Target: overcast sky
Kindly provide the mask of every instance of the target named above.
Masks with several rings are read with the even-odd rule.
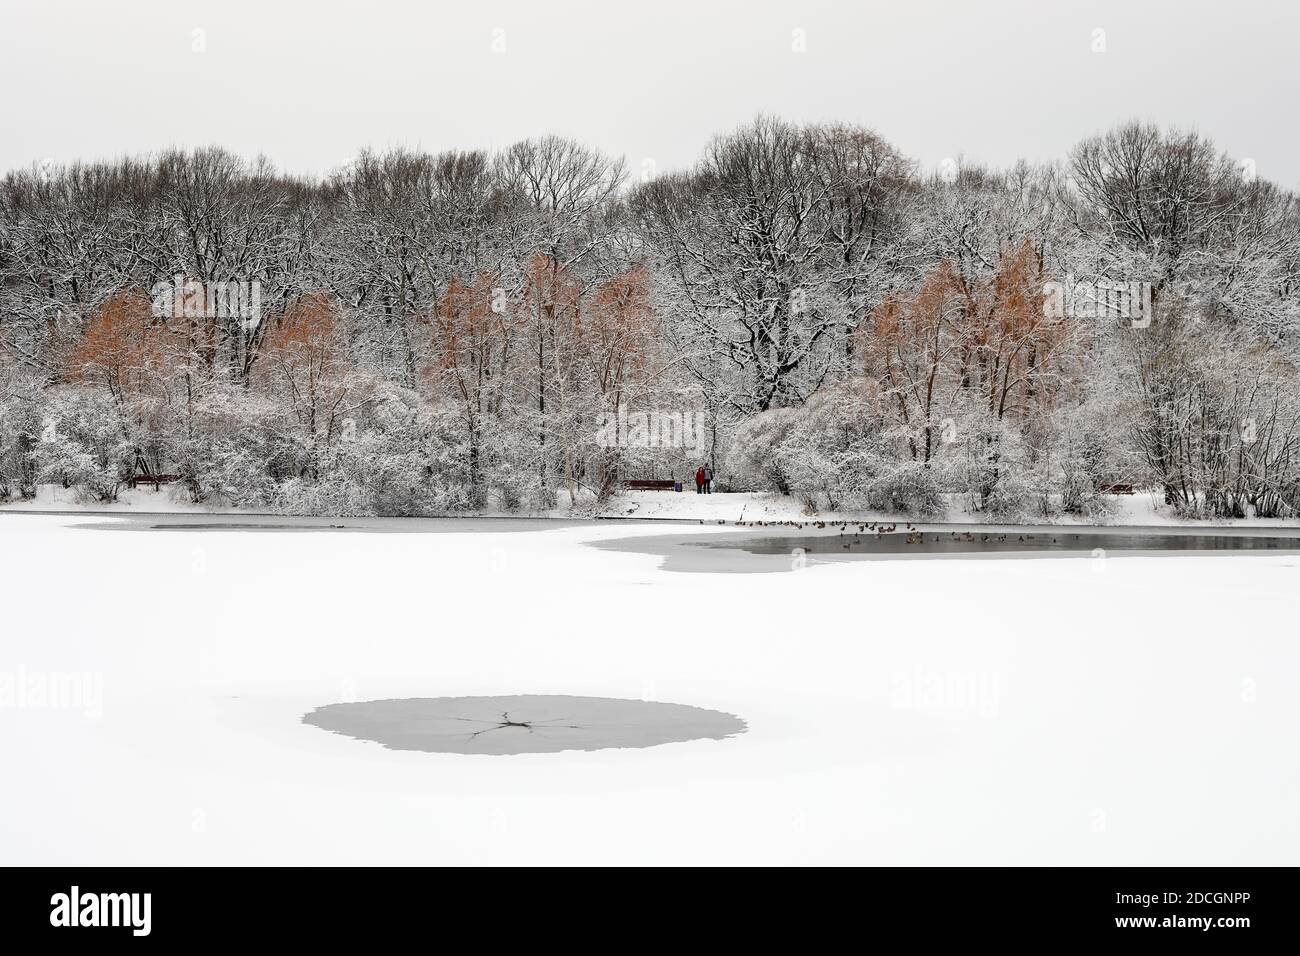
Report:
[[[996,164],[1061,157],[1077,139],[1131,117],[1197,127],[1238,158],[1252,158],[1260,175],[1300,189],[1300,5],[1292,0],[1073,2],[1069,0],[893,0],[889,2],[658,0],[654,2],[335,0],[287,3],[273,0],[0,0],[0,168],[143,153],[174,145],[219,144],[247,156],[261,152],[290,172],[324,172],[346,161],[362,146],[493,147],[530,135],[557,131],[626,158],[634,174],[650,159],[658,172],[692,163],[709,137],[764,112],[795,120],[841,120],[868,125],[928,168],[956,155]]]

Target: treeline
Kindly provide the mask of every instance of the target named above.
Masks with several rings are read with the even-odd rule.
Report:
[[[1084,140],[1060,163],[996,170],[953,161],[928,174],[872,131],[848,125],[799,125],[763,118],[712,141],[693,169],[637,181],[618,160],[556,136],[520,142],[501,152],[367,152],[323,180],[294,177],[218,149],[12,172],[0,184],[0,497],[30,497],[41,483],[58,483],[107,502],[137,473],[176,474],[193,501],[294,512],[423,514],[487,508],[536,509],[609,497],[629,478],[682,477],[707,460],[725,488],[781,490],[818,507],[874,507],[931,515],[952,503],[1004,517],[1097,511],[1115,486],[1155,488],[1166,504],[1188,514],[1290,516],[1300,507],[1300,209],[1296,198],[1195,134],[1133,123]]]

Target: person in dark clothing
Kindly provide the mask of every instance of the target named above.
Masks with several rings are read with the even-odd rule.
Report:
[[[704,494],[712,494],[713,471],[709,465],[705,465],[703,469],[704,483]]]
[[[698,495],[704,493],[705,481],[705,471],[702,466],[696,469],[695,480]]]

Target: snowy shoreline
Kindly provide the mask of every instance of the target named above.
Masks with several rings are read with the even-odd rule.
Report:
[[[598,509],[590,499],[540,512],[487,511],[406,516],[413,520],[480,520],[523,519],[569,521],[611,520],[722,524],[751,526],[784,523],[813,529],[817,524],[870,523],[937,527],[970,525],[989,528],[1044,527],[1184,527],[1197,529],[1230,528],[1300,528],[1300,520],[1277,518],[1193,518],[1180,516],[1157,504],[1150,493],[1107,496],[1107,514],[1041,516],[1017,520],[971,512],[952,502],[945,514],[924,518],[880,511],[830,510],[809,514],[799,499],[770,493],[719,493],[701,496],[692,492],[627,491],[611,499]],[[218,516],[277,519],[292,517],[341,520],[363,518],[393,519],[404,516],[353,515],[288,516],[282,513],[197,505],[170,490],[124,489],[115,503],[81,501],[75,490],[44,484],[32,500],[0,502],[0,513],[57,515]]]

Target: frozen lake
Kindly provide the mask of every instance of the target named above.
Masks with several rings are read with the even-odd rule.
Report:
[[[1281,550],[1146,554],[1140,549],[1119,560],[1066,560],[1043,553],[989,560],[821,559],[821,532],[800,564],[784,531],[675,523],[345,520],[0,514],[4,623],[0,636],[0,738],[8,783],[0,792],[0,858],[13,863],[883,863],[1282,864],[1296,859],[1300,714],[1300,556]],[[738,717],[746,732],[557,752],[453,753],[384,747],[383,734],[423,712],[351,706],[383,701],[536,696],[660,703]],[[721,570],[736,560],[773,563],[768,574],[671,573],[672,554],[691,554]],[[390,723],[373,733],[326,732],[302,718],[319,711]],[[467,714],[517,739],[562,711],[522,717]]]

